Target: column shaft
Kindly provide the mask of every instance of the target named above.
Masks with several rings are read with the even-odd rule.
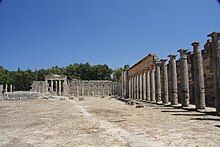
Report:
[[[121,82],[121,97],[124,97],[124,71],[122,71]]]
[[[139,82],[140,88],[139,86],[140,96],[140,100],[143,100],[143,85],[142,74],[139,75],[140,79],[139,77],[140,84]]]
[[[51,80],[51,94],[53,94],[53,87],[54,85],[53,80]]]
[[[150,87],[151,91],[151,103],[154,103],[156,101],[155,98],[155,68],[156,67],[152,66],[151,71],[150,79],[151,77],[150,82],[150,83],[151,89]]]
[[[168,77],[167,68],[166,61],[168,60],[163,59],[165,60],[161,60],[162,75],[162,79],[163,89],[163,102],[165,105],[169,103],[169,99],[168,86]]]
[[[177,51],[180,52],[180,60],[181,64],[180,68],[181,78],[181,94],[182,96],[181,95],[182,100],[181,98],[182,107],[188,107],[189,105],[189,98],[190,100],[189,91],[189,80],[188,71],[187,56],[187,50],[181,49]]]
[[[146,73],[144,71],[143,76],[143,100],[146,101]]]
[[[61,96],[61,82],[62,84],[61,80],[57,81],[59,82],[59,96]]]
[[[131,99],[131,78],[129,78],[129,99]]]
[[[195,100],[196,108],[199,109],[205,109],[205,88],[204,83],[203,66],[203,61],[201,52],[200,48],[200,44],[199,42],[195,42],[193,43],[192,43],[194,54],[194,71],[195,75],[194,76],[195,90],[196,88],[195,93]]]
[[[150,71],[148,70],[146,74],[146,101],[149,102],[151,101],[151,87],[150,80],[151,82],[150,77]]]
[[[159,103],[161,102],[161,82],[160,67],[160,63],[158,60],[156,63],[155,75],[156,83],[155,88],[156,86],[156,102]]]
[[[14,85],[10,84],[10,92],[13,92],[13,86]]]
[[[177,89],[178,91],[177,86],[177,78],[176,63],[176,55],[170,55],[167,57],[170,57],[170,87],[171,95],[170,93],[171,97],[171,105],[178,105],[178,94]]]
[[[140,87],[139,83],[140,83],[139,79],[139,75],[137,75],[137,98],[139,101],[140,97],[140,91],[139,87]]]

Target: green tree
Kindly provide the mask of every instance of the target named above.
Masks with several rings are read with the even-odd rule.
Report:
[[[115,69],[113,72],[113,81],[119,81],[123,70],[125,69],[122,68],[117,68],[119,69]]]

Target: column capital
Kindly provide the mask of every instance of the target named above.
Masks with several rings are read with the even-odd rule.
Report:
[[[183,53],[187,53],[188,50],[186,49],[179,49],[177,52]]]
[[[194,47],[199,47],[200,46],[200,42],[193,42],[191,45]]]
[[[160,60],[161,64],[165,64],[167,60],[168,59],[162,59]]]
[[[213,32],[210,34],[206,36],[209,37],[215,38],[214,37],[220,36],[220,32]]]
[[[155,65],[160,65],[161,63],[161,61],[157,61],[159,60],[155,61]]]
[[[170,60],[176,60],[176,56],[178,55],[173,54],[169,54],[171,55],[166,56],[170,58]]]
[[[187,59],[187,51],[189,50],[183,49],[179,49],[178,52],[180,52],[180,58],[183,59]]]
[[[175,54],[171,54],[167,56],[171,59],[175,59],[177,55]]]

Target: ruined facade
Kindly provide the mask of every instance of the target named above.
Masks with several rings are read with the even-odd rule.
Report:
[[[10,84],[6,84],[4,85],[0,85],[0,96],[1,96],[6,92],[13,92],[15,88],[14,85]]]
[[[82,96],[87,95],[87,96],[91,95],[96,96],[106,96],[117,95],[119,93],[118,89],[119,85],[115,82],[110,81],[106,80],[72,80],[70,83],[70,94],[76,96]]]
[[[46,93],[48,92],[52,94],[53,95],[57,95],[59,96],[64,95],[68,95],[69,91],[67,81],[67,77],[62,75],[56,75],[53,74],[45,76],[45,81],[34,81],[31,86],[31,90],[29,91],[33,92]]]
[[[180,59],[177,60],[175,54],[168,55],[169,59],[167,64],[167,59],[163,59],[159,60],[154,54],[150,54],[128,69],[128,74],[122,74],[122,79],[128,78],[127,89],[124,81],[123,83],[122,89],[122,94],[126,91],[128,91],[130,100],[132,99],[154,103],[176,106],[176,105],[180,105],[183,107],[189,107],[190,104],[195,105],[195,109],[205,109],[207,106],[216,108],[218,114],[220,111],[220,32],[214,32],[207,36],[212,38],[204,45],[204,50],[200,49],[200,42],[192,42],[192,51],[188,52],[188,50],[184,49],[179,49]]]
[[[62,96],[62,95],[67,96],[67,95],[80,96],[98,95],[102,96],[119,95],[121,94],[121,90],[120,85],[118,82],[114,82],[106,80],[77,80],[75,79],[70,82],[67,82],[67,77],[62,75],[48,75],[45,77],[45,81],[34,81],[31,86],[31,92],[47,93],[48,92],[53,95]]]

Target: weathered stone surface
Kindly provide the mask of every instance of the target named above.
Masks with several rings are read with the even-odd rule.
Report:
[[[168,60],[164,59],[161,59],[160,62],[161,62],[162,76],[162,86],[163,84],[162,88],[163,86],[162,95],[162,100],[164,105],[167,105],[169,102],[168,86],[168,77],[167,68],[166,61]]]
[[[146,101],[149,102],[151,101],[151,90],[150,77],[150,70],[147,70],[146,77]]]
[[[176,63],[176,56],[178,55],[174,55],[170,54],[172,55],[167,56],[170,57],[170,69],[169,67],[170,73],[169,71],[170,75],[170,89],[171,95],[170,93],[171,99],[171,105],[178,105],[178,97],[177,82],[177,78]]]
[[[155,95],[155,66],[152,65],[150,71],[150,83],[151,97],[150,96],[151,100],[151,103],[155,103],[156,102]]]
[[[215,106],[217,113],[219,113],[220,115],[220,32],[214,32],[210,34],[209,33],[208,37],[212,37],[212,48],[213,58],[214,72],[215,84],[214,82],[215,88]]]
[[[187,57],[187,51],[189,50],[181,49],[177,51],[180,52],[180,58],[181,58],[180,60],[181,64],[180,69],[181,73],[180,71],[181,75],[181,96],[182,94],[181,99],[182,107],[188,107],[189,105],[189,98],[190,100],[189,91],[189,79],[188,72]]]
[[[192,43],[194,55],[194,82],[193,80],[194,84],[195,96],[195,100],[196,108],[199,109],[205,109],[205,89],[204,82],[203,67],[202,56],[200,48],[200,44],[199,42],[196,42]]]
[[[20,100],[31,99],[35,99],[39,97],[39,94],[36,92],[22,91],[18,91],[14,92],[5,92],[3,96],[3,99],[1,100]]]
[[[92,95],[102,95],[106,96],[115,95],[115,93],[112,88],[114,84],[116,84],[115,82],[104,80],[74,80],[70,82],[70,94],[74,96],[82,96],[87,95],[85,96]],[[116,88],[118,87],[114,86],[115,87],[114,90],[118,90]]]
[[[156,101],[157,103],[161,103],[161,73],[160,75],[161,71],[160,70],[161,62],[157,61],[156,60],[155,67],[156,65],[155,74],[155,79],[156,83],[155,81],[156,85],[155,84],[156,87]]]

